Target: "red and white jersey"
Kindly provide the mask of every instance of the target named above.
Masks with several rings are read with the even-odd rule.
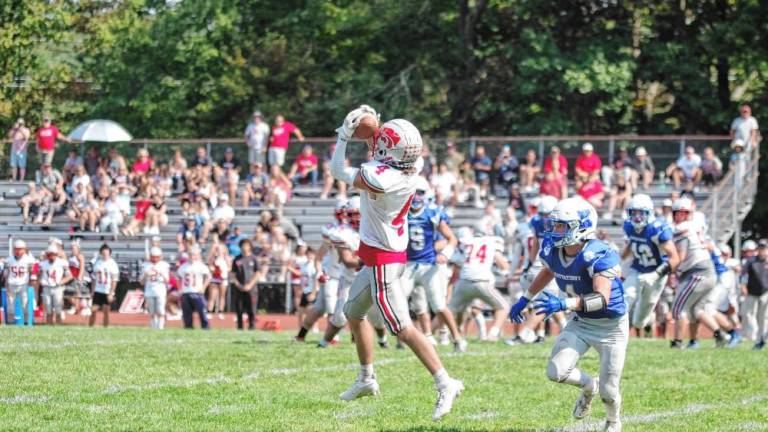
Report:
[[[679,250],[685,250],[685,256],[678,266],[677,271],[683,273],[703,263],[711,265],[711,260],[709,252],[705,243],[705,234],[702,230],[703,227],[698,223],[694,221],[687,221],[674,226],[674,241]]]
[[[46,259],[40,263],[40,273],[39,278],[41,286],[48,287],[59,287],[66,274],[70,273],[69,272],[68,262],[61,258],[57,258],[52,262]]]
[[[451,259],[452,262],[461,266],[459,278],[463,280],[486,281],[494,279],[492,269],[495,259],[496,252],[504,253],[504,242],[502,238],[495,236],[482,236],[480,237],[468,237],[460,239],[459,246]]]
[[[322,238],[326,245],[327,251],[323,257],[322,263],[322,270],[329,278],[336,279],[340,279],[343,270],[339,258],[337,250],[333,247],[331,239],[335,234],[335,232],[342,226],[338,222],[334,222],[325,225],[321,230]]]
[[[112,284],[117,282],[119,279],[119,269],[117,264],[111,257],[106,261],[100,258],[98,258],[93,266],[94,291],[100,293],[111,294]]]
[[[25,286],[29,284],[30,278],[30,271],[37,261],[33,256],[28,253],[17,259],[15,256],[12,256],[6,261],[7,277],[6,281],[8,286]]]
[[[199,261],[190,261],[181,266],[178,270],[177,273],[181,282],[182,294],[193,293],[203,293],[205,289],[204,282],[206,278],[212,276],[208,266]]]
[[[360,236],[358,232],[348,225],[344,225],[337,229],[331,239],[332,243],[335,249],[348,249],[357,254],[360,244]],[[343,271],[342,276],[347,283],[351,283],[354,279],[356,277],[357,271],[342,265]]]
[[[415,175],[409,175],[399,170],[377,161],[371,161],[361,165],[360,176],[364,184],[374,193],[361,193],[361,220],[359,232],[362,244],[360,254],[366,265],[383,264],[390,262],[405,262],[405,253],[408,242],[408,225],[407,216],[419,177]],[[396,256],[391,255],[396,252]]]
[[[170,280],[170,267],[168,263],[162,260],[156,263],[148,262],[144,263],[141,276],[144,280],[144,293],[145,297],[164,297],[167,293],[167,286]]]

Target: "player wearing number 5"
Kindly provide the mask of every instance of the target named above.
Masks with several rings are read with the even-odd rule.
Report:
[[[655,217],[653,203],[650,197],[644,194],[638,194],[633,197],[628,206],[629,217],[624,223],[623,229],[628,240],[621,256],[623,260],[633,255],[631,268],[624,282],[625,295],[632,326],[637,329],[638,337],[643,329],[650,335],[653,311],[667,282],[668,274],[675,271],[679,263],[679,258],[673,239],[673,232],[664,219]]]
[[[93,292],[92,297],[93,301],[92,312],[89,319],[89,326],[94,326],[96,318],[96,314],[100,309],[103,313],[103,324],[106,328],[109,324],[109,317],[111,304],[114,298],[117,283],[119,279],[119,268],[117,264],[111,257],[111,249],[106,243],[100,247],[99,256],[93,265],[92,275],[93,283]]]
[[[364,105],[347,115],[342,126],[337,129],[338,138],[331,162],[331,173],[335,179],[355,186],[361,193],[360,244],[358,254],[363,266],[351,286],[348,300],[344,307],[354,338],[361,367],[359,374],[353,385],[339,396],[345,401],[380,393],[373,369],[373,330],[365,318],[372,304],[379,310],[389,330],[403,343],[409,346],[433,376],[438,393],[433,419],[439,419],[450,411],[454,400],[463,389],[463,383],[448,376],[436,351],[423,334],[412,326],[407,303],[400,281],[407,260],[408,226],[406,217],[416,189],[417,175],[423,164],[421,157],[422,141],[419,131],[408,120],[398,119],[385,122],[368,142],[374,159],[358,168],[345,167],[347,141],[351,140],[362,120],[377,119],[376,111]]]
[[[537,313],[547,315],[566,310],[574,311],[577,315],[557,337],[547,367],[547,375],[550,380],[579,387],[583,391],[574,406],[573,416],[579,420],[589,413],[593,397],[598,391],[606,407],[606,431],[621,431],[621,423],[619,418],[621,401],[619,386],[625,358],[629,329],[622,284],[620,280],[620,256],[606,243],[595,239],[597,211],[587,202],[580,198],[569,198],[559,202],[547,222],[546,234],[540,254],[544,266],[524,295],[511,309],[509,317],[518,322],[525,320],[522,313],[532,299],[554,278],[559,288],[569,296],[565,300],[545,292],[533,304]],[[577,368],[577,362],[592,347],[598,352],[600,363],[599,378],[594,378]]]

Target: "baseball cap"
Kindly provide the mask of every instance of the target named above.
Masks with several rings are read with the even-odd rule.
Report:
[[[160,248],[156,247],[152,247],[150,250],[150,256],[162,256],[162,251]]]
[[[582,150],[585,151],[594,151],[594,148],[592,144],[590,143],[585,143],[584,145],[583,143]]]
[[[46,253],[49,254],[49,253],[58,254],[59,250],[55,245],[51,244],[51,246],[50,244],[46,250]]]
[[[20,117],[17,119],[17,123],[21,124],[21,125],[25,124],[25,122],[24,118]]]
[[[233,153],[233,149],[231,147],[227,147],[225,150],[225,153]]]
[[[747,240],[743,242],[742,246],[742,250],[749,251],[751,251],[757,249],[757,243],[752,240]]]
[[[731,143],[731,147],[733,148],[740,147],[744,148],[745,146],[745,142],[741,139],[736,139]]]
[[[263,117],[262,113],[260,112],[262,111],[257,110],[253,112],[252,116],[255,117]]]
[[[637,156],[643,156],[647,155],[647,153],[646,149],[642,146],[641,146],[636,149],[635,154]]]
[[[218,198],[219,198],[220,201],[228,201],[229,198],[227,194],[220,194]]]
[[[26,243],[25,241],[21,239],[18,239],[14,241],[13,246],[15,248],[26,248]]]
[[[196,221],[196,220],[195,216],[191,215],[189,215],[186,217],[186,221]]]

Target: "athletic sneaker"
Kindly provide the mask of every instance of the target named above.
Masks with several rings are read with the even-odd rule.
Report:
[[[606,421],[604,429],[604,432],[621,432],[622,428],[622,425],[620,421],[613,422],[609,421]]]
[[[734,332],[731,334],[731,338],[727,345],[727,348],[735,348],[743,339],[743,338],[740,333],[741,332]]]
[[[387,349],[389,348],[388,339],[378,340],[379,347],[383,349]]]
[[[349,401],[366,396],[374,396],[380,394],[380,388],[375,378],[367,380],[360,380],[359,377],[347,391],[340,394],[340,398],[345,401]]]
[[[404,350],[405,348],[404,344],[398,340],[396,344],[396,349],[400,350]]]
[[[303,343],[305,342],[305,338],[304,337],[296,336],[293,339],[294,342],[299,343]]]
[[[721,334],[719,338],[718,336],[715,341],[715,347],[718,348],[724,348],[728,342],[728,340],[725,336]]]
[[[459,340],[455,342],[454,343],[454,352],[461,353],[465,352],[468,344],[466,340],[462,339]]]
[[[699,349],[700,347],[700,345],[698,341],[696,340],[691,340],[686,347],[686,349]]]
[[[438,331],[439,341],[440,345],[446,346],[450,345],[451,341],[450,340],[450,333],[447,328],[446,326],[442,326]]]
[[[545,337],[543,336],[537,336],[537,338],[532,342],[535,344],[541,344],[545,342]]]
[[[520,336],[517,336],[513,338],[509,338],[504,341],[505,344],[509,346],[513,346],[517,345],[522,344],[522,342],[519,337]]]
[[[670,348],[677,349],[683,349],[682,340],[672,340],[670,344]]]
[[[464,386],[462,382],[458,380],[450,378],[448,382],[443,387],[437,387],[438,396],[433,414],[433,420],[438,420],[450,412],[454,401],[464,389]]]
[[[760,340],[759,342],[755,343],[754,347],[753,345],[753,350],[762,350],[765,346],[765,340]]]
[[[594,396],[598,391],[599,387],[599,379],[594,377],[593,382],[593,387],[588,391],[583,389],[579,398],[578,398],[574,407],[573,413],[573,417],[577,419],[581,419],[587,416],[591,410],[592,401]]]

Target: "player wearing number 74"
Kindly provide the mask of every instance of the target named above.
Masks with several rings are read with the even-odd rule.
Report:
[[[450,377],[444,368],[436,351],[423,334],[411,325],[407,302],[400,281],[407,261],[408,229],[407,214],[417,186],[418,173],[423,165],[421,157],[422,141],[419,131],[408,120],[396,119],[384,123],[373,136],[370,150],[374,160],[363,164],[360,168],[345,167],[347,141],[352,138],[363,117],[378,116],[371,107],[364,105],[347,114],[342,126],[337,129],[338,138],[331,162],[331,173],[335,179],[355,186],[360,192],[360,243],[358,254],[363,266],[350,287],[349,297],[343,310],[348,319],[354,338],[361,367],[358,377],[350,388],[339,396],[348,401],[361,397],[378,394],[380,390],[373,369],[373,330],[365,318],[372,305],[378,308],[389,330],[403,343],[409,346],[433,376],[438,395],[432,419],[438,420],[450,411],[454,400],[464,388],[461,382]]]
[[[559,288],[569,296],[565,300],[545,292],[532,303],[538,314],[550,315],[559,311],[572,310],[578,315],[569,322],[556,339],[547,367],[547,375],[550,380],[579,387],[581,391],[572,415],[579,420],[589,413],[594,395],[598,392],[606,407],[605,431],[621,431],[620,412],[621,400],[619,386],[625,358],[629,328],[623,288],[620,278],[620,263],[618,253],[605,242],[595,239],[597,212],[589,203],[580,198],[568,198],[559,202],[545,224],[545,236],[540,253],[544,267],[535,278],[525,294],[510,310],[510,319],[520,323],[524,320],[523,313],[529,302],[554,278]],[[598,352],[600,363],[599,377],[594,378],[578,369],[577,362],[592,347]]]

